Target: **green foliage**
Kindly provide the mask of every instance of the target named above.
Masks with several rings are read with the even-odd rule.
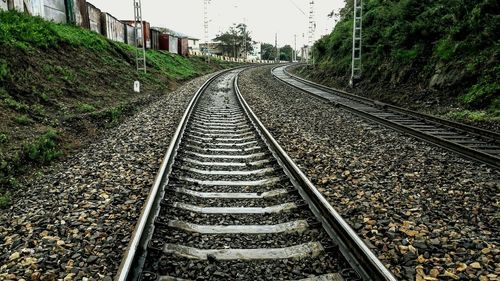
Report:
[[[55,130],[49,130],[42,135],[32,143],[25,144],[23,148],[23,153],[27,159],[42,164],[46,164],[62,156],[62,152],[58,150],[58,145],[60,138]]]
[[[78,111],[85,113],[94,112],[96,109],[93,105],[84,103],[80,103],[79,105],[78,103]]]
[[[456,43],[452,42],[450,38],[445,38],[441,40],[437,43],[436,50],[436,54],[440,59],[444,61],[448,61],[451,59],[455,52],[456,47]]]
[[[466,94],[460,97],[460,101],[465,104],[469,108],[482,108],[491,104],[500,105],[500,83],[496,82],[490,83],[483,81],[473,86],[468,90]]]
[[[253,50],[252,43],[252,39],[250,33],[247,29],[247,24],[241,23],[237,25],[230,27],[228,31],[219,33],[214,40],[215,41],[221,42],[221,46],[224,54],[233,57],[239,57],[241,53],[244,49],[246,45],[247,52]],[[244,47],[244,41],[247,41]]]
[[[0,144],[6,143],[8,139],[8,138],[7,134],[4,133],[0,133]]]
[[[10,192],[7,192],[3,194],[0,194],[0,209],[6,208],[10,206],[11,202],[11,196]]]
[[[2,59],[0,59],[0,81],[6,80],[4,79],[7,78],[8,74],[9,74],[9,70],[8,65],[6,61]]]
[[[419,79],[421,84],[427,84],[436,73],[436,62],[443,62],[439,70],[441,76],[455,76],[448,79],[456,84],[448,84],[446,90],[457,98],[462,95],[458,100],[473,108],[487,108],[497,102],[493,95],[498,95],[498,71],[492,71],[499,63],[500,44],[500,23],[498,15],[500,8],[500,2],[491,0],[366,0],[363,9],[363,68],[367,82],[379,83],[392,82],[395,73],[403,79],[397,83],[406,83],[405,79]],[[348,0],[344,9],[340,11],[341,18],[330,35],[325,36],[316,42],[313,49],[319,72],[330,75],[317,74],[321,77],[332,76],[345,77],[349,75],[352,46],[353,0]],[[464,68],[467,72],[463,77],[453,80]],[[417,78],[413,73],[419,73]]]
[[[108,41],[103,36],[98,36],[94,33],[88,30],[82,29],[75,26],[63,24],[56,24],[46,21],[39,17],[33,17],[26,14],[13,11],[0,11],[0,44],[6,44],[17,48],[21,48],[28,51],[33,48],[39,48],[44,49],[56,47],[61,44],[65,44],[77,47],[83,47],[97,51],[101,51],[109,47]]]
[[[292,61],[293,57],[293,48],[289,45],[285,45],[284,47],[280,48],[280,60],[287,61]]]
[[[404,62],[413,61],[421,54],[422,48],[421,46],[415,46],[411,49],[397,49],[393,51],[393,57],[397,60],[399,60]]]
[[[28,115],[21,115],[17,117],[15,117],[14,121],[18,124],[23,125],[25,126],[30,124],[34,122],[33,121]]]
[[[6,97],[3,101],[4,104],[8,107],[17,111],[25,111],[29,110],[29,106],[23,103],[19,102],[18,102],[10,97]]]
[[[275,60],[276,56],[276,49],[274,45],[266,43],[263,43],[261,46],[261,55],[263,60]]]
[[[152,50],[148,50],[146,54],[148,64],[151,64],[154,68],[159,70],[163,74],[169,77],[176,79],[186,79],[192,77],[194,77],[197,73],[194,67],[189,59],[175,54],[167,53],[160,52]]]

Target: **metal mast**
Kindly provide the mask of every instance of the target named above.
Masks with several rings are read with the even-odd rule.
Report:
[[[309,21],[308,43],[309,46],[308,51],[308,61],[314,65],[314,59],[312,51],[312,45],[314,41],[314,34],[316,25],[314,21],[314,1],[312,1],[308,4],[310,4]]]
[[[208,9],[208,5],[210,1],[211,0],[204,0],[204,26],[205,44],[206,47],[205,54],[207,57],[208,62],[210,62],[210,58],[209,39],[209,28]]]
[[[277,32],[275,35],[275,45],[276,53],[275,62],[278,63],[280,62],[278,45],[277,40]]]
[[[356,81],[360,79],[362,74],[362,0],[354,0],[354,16],[353,31],[352,60],[351,73],[350,86],[354,88]]]
[[[147,72],[146,65],[146,58],[145,45],[143,33],[143,26],[142,15],[141,0],[134,0],[134,17],[135,21],[134,32],[135,37],[136,55],[136,60],[137,72],[142,71]]]

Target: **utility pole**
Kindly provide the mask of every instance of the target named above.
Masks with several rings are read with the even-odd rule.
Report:
[[[141,0],[133,0],[134,8],[134,18],[135,22],[134,29],[135,40],[136,52],[136,62],[137,72],[142,71],[147,72],[146,65],[146,54],[145,50],[144,31],[143,25],[142,16]]]
[[[296,61],[297,59],[297,44],[296,42],[297,36],[298,35],[294,34],[294,52],[293,61]]]
[[[206,47],[205,54],[206,54],[208,63],[210,63],[210,57],[209,38],[209,33],[208,35],[209,30],[209,26],[208,9],[208,5],[210,1],[211,0],[204,0],[204,27],[205,43]]]
[[[277,32],[275,35],[275,47],[276,53],[275,62],[278,63],[279,61],[279,52],[277,42]]]
[[[308,51],[308,59],[314,66],[314,59],[312,50],[314,39],[314,34],[316,26],[314,19],[314,1],[312,1],[308,4],[310,4],[309,21],[309,31],[308,42],[309,46]]]
[[[243,38],[244,42],[243,40],[244,57],[244,61],[246,62],[247,58],[247,42],[246,25],[246,18],[244,18],[244,28],[243,32],[244,34]]]
[[[354,87],[357,81],[361,79],[362,73],[362,0],[354,0],[354,12],[353,33],[352,40],[353,38],[352,51],[352,60],[351,73],[350,86]]]

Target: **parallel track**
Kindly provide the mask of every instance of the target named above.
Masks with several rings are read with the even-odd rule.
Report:
[[[310,281],[333,280],[396,280],[355,233],[328,203],[293,162],[264,127],[243,99],[237,86],[237,76],[241,70],[233,70],[221,74],[206,82],[196,94],[183,117],[169,148],[135,231],[117,277],[118,281],[131,280],[306,280]]]
[[[337,106],[341,107],[370,120],[374,121],[400,131],[407,133],[444,148],[458,153],[471,159],[488,165],[497,169],[500,169],[500,134],[490,131],[450,121],[398,107],[387,104],[324,86],[304,79],[290,73],[285,69],[290,66],[285,65],[273,68],[272,73],[276,78],[285,83],[305,92],[330,102]]]

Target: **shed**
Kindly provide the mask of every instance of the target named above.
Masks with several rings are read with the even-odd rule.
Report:
[[[101,10],[96,7],[90,3],[87,2],[87,7],[89,19],[89,22],[90,30],[99,33],[101,33]]]
[[[108,13],[101,13],[101,22],[102,34],[109,39],[115,41],[124,43],[126,39],[125,38],[125,28],[124,23],[123,23]]]
[[[188,47],[188,38],[186,37],[181,37],[183,38],[178,38],[178,54],[182,55],[183,56],[188,56],[189,52]]]
[[[169,47],[168,51],[171,53],[178,53],[178,38],[169,34]]]
[[[164,50],[168,51],[169,47],[169,35],[164,33],[161,33],[160,36],[160,45],[159,43],[160,50]]]
[[[154,28],[152,28],[150,29],[151,35],[151,49],[159,50],[160,48],[160,39],[161,31]]]
[[[146,49],[147,48],[151,48],[150,28],[150,23],[145,21],[142,22],[143,28],[141,36],[142,34],[143,36]],[[122,20],[123,23],[130,25],[134,27],[135,27],[135,21],[133,20]],[[142,45],[138,46],[141,47],[142,47]]]
[[[128,25],[130,24],[125,24],[126,34],[126,43],[130,45],[135,46],[135,40],[134,42],[135,37],[135,33],[134,30],[135,30],[134,26]]]

